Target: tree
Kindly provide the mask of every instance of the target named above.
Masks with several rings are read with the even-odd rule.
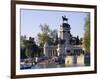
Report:
[[[86,20],[85,24],[84,28],[85,26],[85,32],[83,40],[83,45],[85,49],[86,52],[90,52],[90,16],[88,14],[86,18],[85,20]]]
[[[38,33],[38,39],[40,46],[44,47],[43,46],[46,41],[48,41],[49,37],[48,35],[50,32],[49,26],[46,24],[44,24],[44,26],[40,24],[41,32],[42,33]]]
[[[41,55],[40,52],[40,47],[39,49],[38,44],[37,46],[34,40],[34,38],[30,37],[29,38],[27,41],[26,36],[21,36],[20,39],[21,43],[20,44],[20,48],[21,46],[20,50],[21,54],[20,52],[21,58],[22,59],[31,57],[40,56]]]
[[[42,32],[38,33],[38,38],[39,44],[42,48],[44,46],[45,42],[49,42],[47,43],[51,45],[54,44],[54,42],[57,37],[57,30],[52,30],[48,27],[50,26],[46,24],[42,25],[40,25],[41,31]]]
[[[24,41],[25,41],[27,37],[24,35],[25,36],[20,36],[20,46],[21,48],[25,48],[25,46]]]
[[[79,44],[82,45],[83,43],[83,38],[80,38],[79,40]]]
[[[27,57],[33,57],[40,56],[40,50],[38,46],[36,44],[34,40],[34,38],[30,37],[29,36],[29,40],[26,40],[24,44],[25,44],[26,48],[25,53]]]
[[[25,59],[27,57],[25,53],[25,46],[24,41],[26,40],[26,36],[24,35],[25,36],[21,36],[20,39],[20,57],[21,59]]]
[[[55,45],[57,44],[58,38],[58,33],[56,32],[58,32],[55,28],[53,31],[52,29],[50,34],[51,42],[51,43]]]

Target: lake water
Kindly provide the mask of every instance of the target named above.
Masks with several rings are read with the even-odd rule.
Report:
[[[35,69],[48,68],[58,68],[65,67],[65,65],[64,64],[60,65],[54,64],[55,63],[51,64],[45,64],[47,65],[43,64],[38,64],[31,67],[31,69]]]
[[[74,63],[69,65],[67,64],[66,66],[65,62],[57,62],[51,63],[50,62],[48,63],[44,62],[40,63],[42,62],[35,64],[31,65],[23,64],[21,65],[21,69],[37,69],[50,68],[57,68],[70,67],[79,67],[86,66],[90,66],[90,58],[85,58],[84,63],[83,61],[80,65],[80,63],[78,64],[74,62]]]
[[[86,65],[79,65],[75,64],[71,65],[60,64],[56,64],[53,63],[49,64],[37,64],[30,67],[23,68],[26,69],[37,69],[50,68],[57,68],[70,67],[81,67]]]

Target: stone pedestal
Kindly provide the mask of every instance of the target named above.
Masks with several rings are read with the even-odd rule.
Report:
[[[73,64],[73,56],[67,56],[65,59],[65,65],[68,66],[72,66]]]
[[[84,66],[84,55],[79,55],[81,56],[77,56],[77,65]]]

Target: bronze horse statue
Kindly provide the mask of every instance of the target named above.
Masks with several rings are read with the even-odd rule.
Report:
[[[63,21],[68,21],[68,17],[67,19],[66,16],[62,16]]]

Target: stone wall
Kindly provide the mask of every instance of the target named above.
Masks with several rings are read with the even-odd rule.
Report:
[[[65,65],[68,66],[78,66],[76,65],[80,66],[84,66],[85,65],[84,62],[85,58],[84,60],[84,55],[79,55],[81,56],[66,56],[65,61]]]

